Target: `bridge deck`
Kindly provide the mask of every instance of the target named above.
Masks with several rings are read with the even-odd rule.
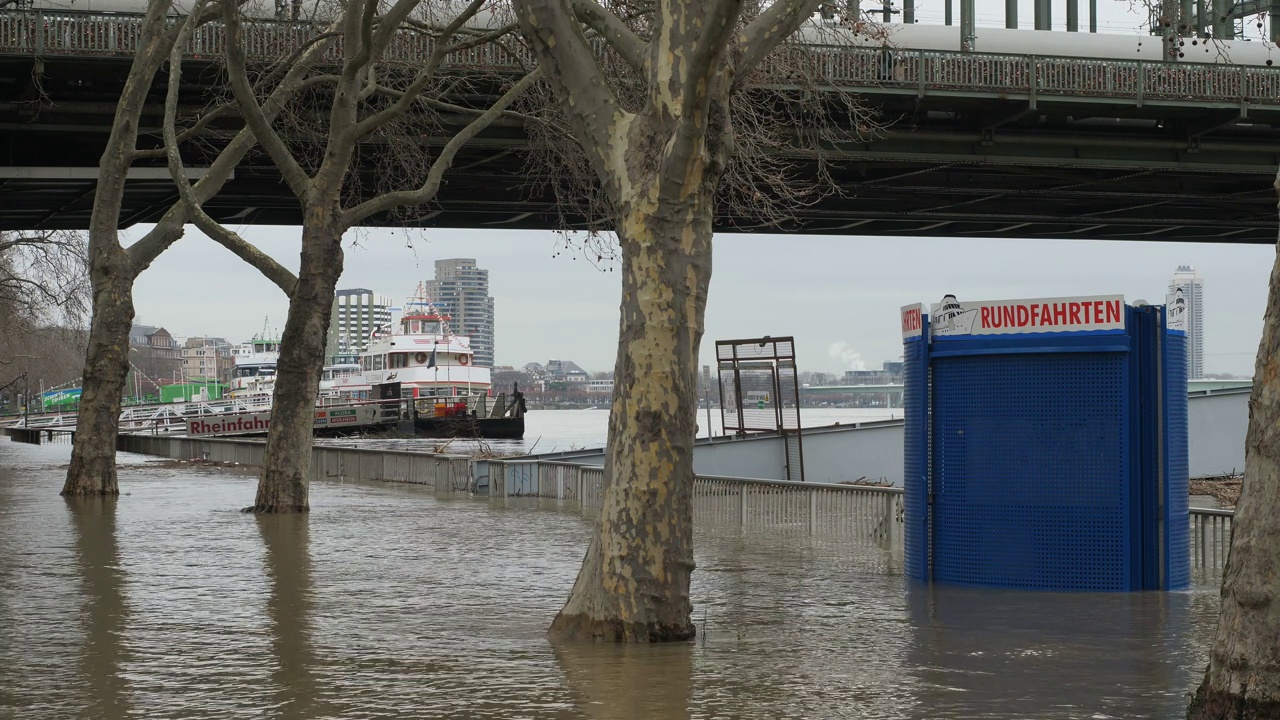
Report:
[[[726,213],[716,220],[720,231],[786,231],[836,234],[1188,240],[1275,243],[1275,211],[1272,180],[1280,160],[1280,68],[1000,55],[916,50],[791,46],[765,71],[765,79],[785,88],[793,79],[789,69],[807,67],[833,90],[859,93],[888,127],[878,136],[828,146],[825,160],[842,194],[798,211],[796,221],[779,227]],[[114,102],[136,42],[138,19],[134,16],[0,11],[0,126],[5,130],[7,162],[0,175],[0,229],[87,226],[96,164],[110,126]],[[473,142],[458,162],[438,201],[410,220],[383,218],[382,223],[445,227],[551,228],[560,221],[552,199],[527,164],[527,142],[520,127],[500,126]],[[298,207],[266,157],[250,156],[226,190],[207,207],[216,218],[243,224],[298,224]],[[155,220],[177,196],[163,168],[139,169],[127,192],[124,225]],[[251,55],[261,60],[278,56],[315,29],[291,23],[262,22],[251,25]],[[205,63],[222,52],[219,30],[212,26],[194,37],[188,53]],[[187,94],[192,104],[218,86],[216,71],[194,63]],[[513,59],[481,54],[455,62],[458,71],[513,69]],[[429,49],[421,41],[394,45],[398,59],[412,61]],[[157,86],[144,128],[158,135],[161,87]],[[378,168],[369,162],[355,176],[371,188]],[[797,173],[813,172],[810,158],[795,155]]]

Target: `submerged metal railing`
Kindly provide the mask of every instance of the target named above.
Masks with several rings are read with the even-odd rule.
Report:
[[[1234,515],[1234,511],[1202,508],[1190,508],[1190,536],[1192,563],[1193,567],[1209,570],[1222,570],[1225,566],[1231,543]]]
[[[937,51],[902,48],[860,47],[792,42],[779,49],[758,68],[762,83],[856,89],[860,92],[979,93],[1023,98],[1078,97],[1138,104],[1153,101],[1193,104],[1213,103],[1276,104],[1280,94],[1280,68],[1223,64],[1054,57]],[[140,45],[142,15],[9,10],[0,12],[0,54],[42,57],[131,57]],[[242,26],[247,57],[254,62],[280,60],[322,31],[316,24],[256,19]],[[450,55],[444,64],[456,69],[515,72],[533,66],[535,59],[519,46],[508,48],[487,44]],[[382,55],[383,62],[414,64],[425,59],[433,49],[432,40],[422,33],[406,31],[397,36]],[[213,22],[194,31],[185,52],[193,59],[216,59],[226,51],[222,26]],[[326,60],[334,61],[342,55],[337,40],[327,51]]]
[[[904,519],[903,490],[892,487],[781,481],[697,475],[693,487],[694,520],[702,527],[730,527],[744,530],[866,540],[901,549]],[[602,467],[523,458],[477,459],[459,455],[440,455],[376,449],[318,445],[313,448],[311,479],[375,480],[425,485],[439,492],[487,495],[492,498],[531,497],[573,502],[586,511],[598,510],[603,504],[604,480]],[[121,434],[118,450],[173,458],[255,465],[262,464],[264,445],[262,440],[195,438]],[[1192,508],[1189,515],[1192,567],[1219,572],[1228,560],[1234,512],[1227,510]]]
[[[901,537],[903,513],[901,488],[860,485],[830,484],[697,475],[694,481],[692,502],[695,521],[702,525],[734,526],[747,530],[765,530],[817,535],[857,536],[890,543]],[[584,509],[598,509],[602,506],[604,491],[603,469],[597,466],[529,460],[489,461],[490,477],[495,479],[490,486],[490,496],[531,496],[579,502]]]

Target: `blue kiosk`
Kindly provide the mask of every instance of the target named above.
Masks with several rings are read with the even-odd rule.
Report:
[[[1128,305],[1118,296],[963,302],[949,295],[927,313],[922,304],[903,307],[905,436],[905,560],[907,575],[921,582],[1048,591],[1123,591],[1183,589],[1189,585],[1186,353],[1186,334],[1172,306],[1170,319],[1164,306]]]

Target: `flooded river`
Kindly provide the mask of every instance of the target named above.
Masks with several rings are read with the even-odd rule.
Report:
[[[223,470],[180,468],[124,455],[119,501],[67,502],[58,497],[68,446],[26,446],[0,439],[0,718],[578,718],[668,720],[702,718],[969,718],[1177,718],[1201,671],[1216,615],[1216,586],[1202,585],[1188,594],[1066,595],[909,588],[884,550],[699,529],[693,594],[700,637],[695,643],[656,647],[552,646],[542,634],[573,582],[589,532],[589,519],[552,502],[437,498],[429,488],[330,481],[313,486],[311,516],[257,518],[236,511],[252,500],[255,478]]]

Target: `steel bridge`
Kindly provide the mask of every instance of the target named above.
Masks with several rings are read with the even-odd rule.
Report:
[[[840,193],[796,211],[794,221],[769,225],[725,210],[715,221],[719,231],[905,236],[1067,238],[1275,243],[1276,201],[1272,184],[1280,158],[1280,68],[892,49],[790,45],[762,70],[764,79],[781,88],[796,87],[795,68],[809,68],[830,92],[857,93],[877,114],[885,132],[824,146],[824,162]],[[0,229],[87,228],[99,157],[112,121],[115,102],[139,35],[140,18],[131,15],[0,11],[0,127],[5,135],[0,173]],[[564,219],[527,155],[528,141],[521,126],[498,125],[464,149],[437,200],[408,224],[426,227],[540,229],[560,227]],[[234,224],[298,225],[298,205],[264,154],[247,157],[223,192],[206,206],[215,219]],[[215,63],[223,48],[220,29],[210,25],[193,35],[184,72],[184,110],[194,112],[223,84]],[[128,183],[122,225],[154,221],[178,198],[166,170],[159,164],[135,168]],[[257,21],[246,26],[249,56],[260,61],[279,57],[317,29],[295,22]],[[481,49],[452,61],[451,71],[516,71],[522,59]],[[143,130],[158,141],[165,78],[160,77],[144,117]],[[393,59],[413,62],[430,50],[424,41],[406,39],[388,49]],[[814,158],[798,151],[788,158],[800,178],[813,176]],[[353,173],[357,185],[371,187],[380,168],[367,165]],[[193,167],[200,164],[198,150],[185,150]],[[406,224],[392,217],[373,224]]]

